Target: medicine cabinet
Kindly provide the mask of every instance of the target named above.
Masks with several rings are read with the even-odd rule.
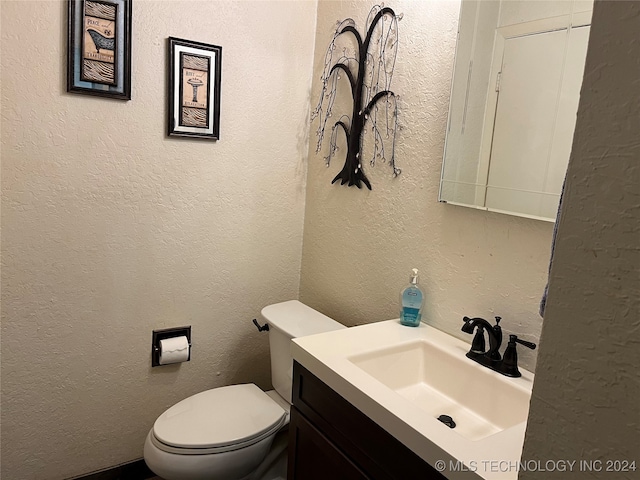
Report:
[[[455,64],[439,198],[442,202],[550,221],[554,220],[571,149],[590,28],[592,2],[579,0],[568,1],[462,0]]]

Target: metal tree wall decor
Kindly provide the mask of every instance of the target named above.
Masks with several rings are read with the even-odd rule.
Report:
[[[402,18],[402,14],[396,15],[391,8],[378,5],[372,8],[366,20],[366,34],[364,40],[356,28],[354,20],[350,18],[338,23],[325,55],[323,72],[321,77],[322,87],[318,104],[312,114],[311,119],[319,118],[316,153],[320,152],[329,120],[332,116],[340,78],[344,75],[349,82],[353,103],[351,116],[341,115],[331,128],[329,151],[324,159],[327,167],[338,150],[337,141],[339,130],[344,132],[347,148],[344,166],[331,183],[338,182],[360,188],[363,184],[371,191],[371,185],[362,168],[363,145],[366,137],[373,142],[368,162],[373,167],[377,161],[388,162],[395,177],[402,173],[395,163],[395,136],[398,130],[398,97],[390,89],[398,48],[398,23]],[[354,50],[346,46],[338,53],[337,41],[350,35],[356,44]]]

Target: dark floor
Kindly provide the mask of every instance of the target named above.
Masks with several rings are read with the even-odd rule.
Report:
[[[67,480],[163,480],[152,472],[146,465],[143,460],[139,460],[104,470],[98,471],[83,476],[71,478]]]

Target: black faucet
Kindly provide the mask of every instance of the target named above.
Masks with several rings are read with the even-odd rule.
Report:
[[[462,331],[471,335],[476,328],[476,333],[473,339],[471,349],[466,355],[470,359],[497,372],[510,377],[520,377],[521,374],[518,369],[517,362],[517,358],[516,343],[519,343],[531,349],[536,349],[536,344],[518,339],[516,335],[510,335],[509,342],[504,354],[504,360],[500,355],[499,350],[502,340],[502,330],[499,324],[501,317],[495,316],[496,325],[492,326],[489,322],[479,317],[471,318],[465,316],[463,319]],[[486,330],[489,340],[489,349],[486,351],[484,332]]]
[[[496,325],[492,326],[489,322],[484,319],[478,317],[474,318],[463,317],[464,324],[461,329],[466,333],[472,334],[477,326],[477,331],[473,341],[470,353],[480,354],[488,356],[491,360],[500,361],[501,357],[499,351],[502,340],[502,331],[499,324],[501,317],[495,316]],[[484,333],[485,329],[489,339],[489,350],[485,350]]]

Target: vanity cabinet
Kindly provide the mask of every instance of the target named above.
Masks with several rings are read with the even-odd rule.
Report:
[[[441,480],[446,478],[364,414],[297,362],[294,361],[291,418],[289,428],[289,441],[288,480],[366,480],[405,480],[410,479]]]

